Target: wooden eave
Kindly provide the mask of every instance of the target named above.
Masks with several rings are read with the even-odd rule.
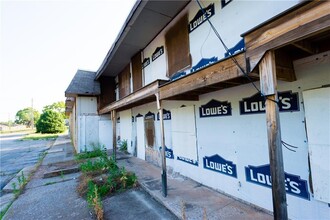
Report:
[[[69,100],[65,101],[65,106],[69,108],[72,108],[74,105],[74,101],[67,101]]]
[[[232,58],[228,58],[226,59],[188,75],[175,81],[165,84],[159,88],[160,99],[163,100],[167,99],[168,100],[172,99],[177,100],[198,100],[198,96],[202,94],[235,86],[250,82],[241,71],[234,62]],[[246,71],[245,52],[233,56],[242,68]],[[255,78],[254,76],[250,76],[252,80],[259,79],[259,77]]]
[[[305,39],[312,37],[322,32],[327,32],[330,28],[330,1],[314,1],[304,4],[300,7],[281,16],[276,18],[272,21],[267,22],[266,24],[243,35],[245,42],[248,70],[253,71],[262,58],[266,51],[273,50],[289,45],[293,45],[310,53],[314,52],[307,42],[302,41]]]
[[[153,82],[144,87],[141,88],[133,93],[132,93],[117,101],[110,104],[99,110],[99,114],[104,114],[108,113],[113,110],[115,110],[119,111],[127,109],[147,103],[151,102],[156,101],[156,97],[155,94],[158,93],[158,87],[168,81],[162,80],[157,80]]]

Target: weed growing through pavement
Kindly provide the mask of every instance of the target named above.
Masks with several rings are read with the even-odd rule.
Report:
[[[19,188],[18,190],[15,182],[13,182],[12,185],[14,195],[17,196],[19,193]]]
[[[93,151],[87,151],[87,146],[84,151],[84,152],[81,153],[76,155],[76,159],[78,160],[87,159],[98,157],[100,157],[106,155],[106,149],[105,147],[98,144],[91,144],[92,150]]]
[[[203,220],[207,220],[208,219],[207,216],[206,208],[204,206],[203,211]]]
[[[125,152],[123,153],[128,153],[127,150],[127,140],[122,140],[124,141],[121,141],[119,145],[121,146],[119,147],[120,151]]]
[[[60,173],[60,174],[62,181],[64,178],[64,174],[62,170]]]
[[[186,205],[184,201],[182,199],[181,204],[181,208],[182,220],[186,220],[187,219],[186,216]]]
[[[93,208],[97,218],[97,220],[102,220],[103,218],[103,208],[100,196],[99,194],[97,185],[95,184],[91,181],[89,181],[88,185],[87,200],[90,206]]]
[[[83,163],[80,164],[80,168],[82,172],[82,174],[79,179],[80,180],[78,185],[77,190],[80,196],[85,197],[89,203],[92,207],[98,219],[103,219],[103,212],[101,199],[104,197],[113,193],[120,192],[137,186],[137,178],[135,174],[131,172],[127,172],[125,168],[119,168],[116,163],[113,159],[108,157],[106,153],[102,153],[100,157],[93,161],[89,159]],[[90,155],[94,155],[91,152]]]

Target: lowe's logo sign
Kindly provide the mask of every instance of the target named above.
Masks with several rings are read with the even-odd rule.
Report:
[[[243,100],[239,102],[240,114],[243,115],[249,114],[264,113],[265,111],[265,102],[264,97],[262,97],[260,93],[256,93],[256,94],[252,96],[247,98],[243,98]],[[279,110],[280,112],[284,112],[299,111],[299,102],[298,93],[292,93],[292,91],[286,91],[284,92],[278,92],[279,106]]]
[[[204,169],[206,169],[221,173],[232,177],[237,178],[237,173],[236,166],[232,161],[228,161],[223,158],[217,154],[214,155],[209,157],[205,156],[203,159],[203,163]]]
[[[265,164],[267,165],[257,166],[253,166],[249,165],[248,167],[245,167],[246,180],[249,182],[270,188],[271,188],[272,185],[271,180],[270,169],[270,165]],[[290,174],[285,172],[285,188],[287,193],[291,195],[295,196],[308,200],[310,200],[309,194],[307,186],[307,181],[300,178],[301,177],[293,174]]]
[[[212,100],[205,104],[206,105],[201,105],[201,107],[199,109],[199,113],[201,118],[206,117],[228,116],[232,115],[231,108],[231,103],[230,103],[226,101],[223,102],[212,99]]]
[[[215,14],[214,4],[213,3],[208,6],[208,7],[201,9],[197,12],[195,16],[189,23],[188,29],[189,33],[190,33],[197,28]]]
[[[165,145],[165,157],[170,159],[174,159],[174,157],[173,150],[169,148],[168,149]],[[162,149],[161,145],[159,148],[159,151],[163,150]]]
[[[190,164],[196,166],[198,166],[198,162],[199,161],[195,160],[188,158],[180,156],[177,156],[177,160]]]

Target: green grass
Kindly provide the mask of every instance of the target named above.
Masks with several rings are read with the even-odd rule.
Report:
[[[59,135],[66,134],[67,134],[67,130],[62,133],[53,134],[49,134],[35,133],[36,132],[27,135],[23,138],[20,140],[38,140],[47,139],[45,140],[52,139],[56,139]]]
[[[35,140],[48,139],[46,140],[51,139],[55,139],[60,135],[58,134],[46,134],[36,133],[32,133],[34,134],[29,134],[22,139],[23,140]]]
[[[77,187],[77,191],[79,195],[86,198],[89,204],[93,209],[98,219],[103,219],[103,213],[102,200],[105,196],[110,195],[114,193],[123,191],[137,186],[138,183],[136,175],[134,173],[126,171],[125,168],[119,168],[114,160],[114,159],[108,157],[105,151],[101,151],[102,155],[98,158],[93,160],[89,159],[89,158],[80,164],[80,169],[83,174],[79,178],[79,183]],[[98,148],[94,150],[99,151]],[[90,154],[94,154],[91,151]]]
[[[10,202],[5,208],[5,209],[0,212],[0,220],[2,220],[4,216],[14,201],[14,200]]]

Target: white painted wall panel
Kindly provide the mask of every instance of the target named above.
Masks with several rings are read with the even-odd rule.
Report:
[[[144,123],[144,119],[143,117],[139,117],[136,119],[137,133],[137,157],[141,159],[145,160],[145,140]]]
[[[311,167],[311,171],[314,195],[314,198],[327,203],[330,203],[330,87],[322,88],[305,91],[303,93],[306,122],[308,140],[309,152]]]
[[[120,118],[120,131],[121,141],[126,140],[127,140],[127,148],[128,152],[132,152],[131,144],[132,136],[132,121],[131,116],[132,118],[131,109],[119,112]]]
[[[158,79],[162,79],[166,80],[168,79],[166,76],[167,64],[165,48],[165,41],[164,34],[160,34],[143,50],[143,54],[144,58],[150,58],[150,63],[147,67],[143,69],[144,77],[144,85],[147,85],[154,81]],[[152,55],[155,51],[157,47],[161,47],[162,45],[164,48],[164,54],[163,54],[156,59],[156,60],[152,61]]]
[[[82,116],[85,117],[85,126],[86,131],[85,136],[86,139],[85,144],[86,144],[88,149],[90,149],[90,146],[99,144],[99,116]]]
[[[100,144],[105,146],[108,149],[113,149],[113,141],[112,122],[110,119],[110,117],[108,114],[108,118],[103,118],[101,119],[102,116],[100,116],[99,125],[99,140]]]
[[[77,110],[78,115],[91,114],[97,114],[97,98],[95,97],[77,97],[78,106],[79,106]]]
[[[181,107],[183,108],[172,109],[172,138],[173,148],[177,153],[178,156],[186,157],[190,159],[197,160],[196,137],[195,115],[194,106]]]
[[[245,168],[249,166],[259,166],[269,164],[269,158],[267,138],[266,119],[264,113],[249,115],[240,115],[239,102],[243,99],[253,95],[257,92],[252,85],[248,84],[207,94],[200,96],[200,101],[163,101],[163,107],[172,112],[172,120],[165,121],[165,133],[166,145],[174,150],[175,159],[167,159],[167,165],[173,168],[174,172],[179,172],[199,182],[218,190],[271,211],[272,207],[272,201],[271,188],[249,182],[246,177]],[[330,65],[327,61],[317,64],[300,65],[298,61],[295,65],[297,81],[293,82],[278,81],[278,91],[291,91],[298,94],[300,111],[286,112],[280,112],[282,139],[288,143],[297,147],[294,152],[282,146],[285,172],[294,175],[306,184],[309,198],[304,198],[287,193],[288,210],[290,219],[327,219],[330,211],[327,203],[319,201],[313,197],[310,190],[308,156],[308,147],[305,126],[305,112],[302,104],[303,98],[303,91],[325,85],[330,83],[329,73]],[[172,135],[173,127],[178,127],[182,125],[173,125],[175,118],[173,111],[183,105],[190,106],[195,105],[195,117],[197,129],[198,167],[176,159],[178,153],[173,142],[175,137],[171,137],[172,143],[166,139]],[[199,107],[213,99],[230,102],[232,107],[232,116],[206,118],[199,118]],[[203,168],[203,158],[217,154],[237,165],[237,178]],[[132,115],[142,114],[144,116],[149,110],[157,115],[156,102],[132,108]],[[139,129],[137,123],[137,138],[144,137],[144,128]],[[160,141],[160,131],[156,128],[156,138]],[[160,126],[157,120],[155,126]],[[192,127],[185,123],[188,129]],[[171,128],[166,128],[167,123]]]

